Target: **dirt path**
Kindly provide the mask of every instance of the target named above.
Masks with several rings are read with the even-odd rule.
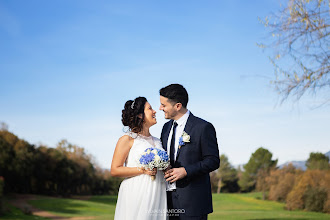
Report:
[[[95,219],[95,217],[94,216],[74,217],[65,217],[56,215],[46,211],[44,211],[34,207],[27,203],[28,200],[38,199],[33,195],[23,195],[17,194],[14,199],[10,200],[9,199],[9,203],[18,208],[22,210],[23,212],[30,211],[32,215],[49,218],[51,219],[58,220],[86,220]],[[86,200],[90,197],[85,196],[87,197],[78,197],[75,199],[81,199]]]

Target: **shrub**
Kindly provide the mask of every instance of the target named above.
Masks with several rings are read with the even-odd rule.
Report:
[[[308,188],[305,193],[304,196],[305,209],[309,211],[311,211],[322,212],[323,210],[324,205],[327,199],[327,191],[324,189],[319,187],[315,188],[309,187]]]
[[[283,202],[286,200],[287,196],[290,192],[292,189],[294,185],[295,179],[295,175],[290,173],[287,173],[287,175],[286,173],[282,179],[281,178],[274,192],[274,194],[275,200]]]
[[[296,182],[299,178],[303,172],[303,171],[300,170],[295,168],[292,164],[290,164],[281,169],[272,170],[269,175],[266,179],[267,185],[268,183],[270,187],[269,194],[269,199],[272,200],[278,201],[285,202],[289,193],[290,193]]]
[[[327,212],[328,214],[330,211],[330,170],[308,170],[302,174],[300,177],[298,177],[293,188],[287,197],[286,202],[286,208],[290,210],[303,209]]]

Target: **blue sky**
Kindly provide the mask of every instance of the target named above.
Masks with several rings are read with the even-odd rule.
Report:
[[[280,4],[277,0],[261,1],[238,1],[234,0],[216,1],[38,1],[10,1],[0,0],[0,99],[0,119],[9,125],[9,130],[31,143],[38,144],[42,143],[53,147],[62,139],[85,148],[88,153],[92,154],[99,165],[109,169],[117,140],[123,133],[123,127],[121,123],[121,111],[125,102],[138,96],[145,96],[156,110],[158,123],[151,128],[152,135],[159,137],[162,126],[166,121],[162,112],[158,110],[159,106],[159,89],[171,83],[182,83],[191,95],[188,107],[192,113],[213,123],[217,131],[220,152],[226,154],[233,165],[246,163],[251,155],[258,147],[262,146],[272,151],[274,159],[279,159],[279,164],[291,160],[306,160],[311,152],[319,151],[324,153],[330,150],[330,139],[328,135],[330,128],[329,107],[310,109],[320,101],[314,97],[304,97],[298,105],[290,101],[278,106],[279,97],[269,83],[273,76],[273,67],[267,58],[268,54],[257,47],[256,43],[264,40],[268,33],[258,21],[258,16],[263,17],[278,9]]]

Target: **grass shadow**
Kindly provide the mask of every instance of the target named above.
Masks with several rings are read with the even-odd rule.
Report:
[[[22,220],[20,219],[29,220],[49,220],[49,218],[45,218],[38,216],[30,215],[26,215],[18,208],[14,207],[14,206],[9,204],[5,202],[4,205],[4,214],[3,212],[1,216],[0,214],[0,219],[3,220]]]
[[[84,204],[84,202],[79,201],[70,199],[48,198],[49,199],[45,199],[31,200],[27,202],[34,207],[35,207],[42,210],[51,212],[56,213],[66,214],[73,215],[81,214],[81,210],[88,209],[88,204]]]
[[[117,196],[92,196],[91,198],[86,201],[88,201],[92,202],[105,204],[108,205],[116,205],[117,200]]]

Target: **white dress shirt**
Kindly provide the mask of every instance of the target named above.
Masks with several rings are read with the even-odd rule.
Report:
[[[178,152],[179,140],[182,135],[186,124],[189,116],[190,112],[188,109],[187,111],[182,117],[175,121],[178,125],[176,128],[175,143],[175,147],[174,145],[175,150],[174,155],[174,161],[176,160],[177,152]],[[170,148],[173,131],[173,124],[168,137],[167,148],[168,155],[170,155]],[[171,183],[168,182],[167,185],[167,191],[171,191],[175,189],[176,189],[176,184],[175,182],[171,184]]]

